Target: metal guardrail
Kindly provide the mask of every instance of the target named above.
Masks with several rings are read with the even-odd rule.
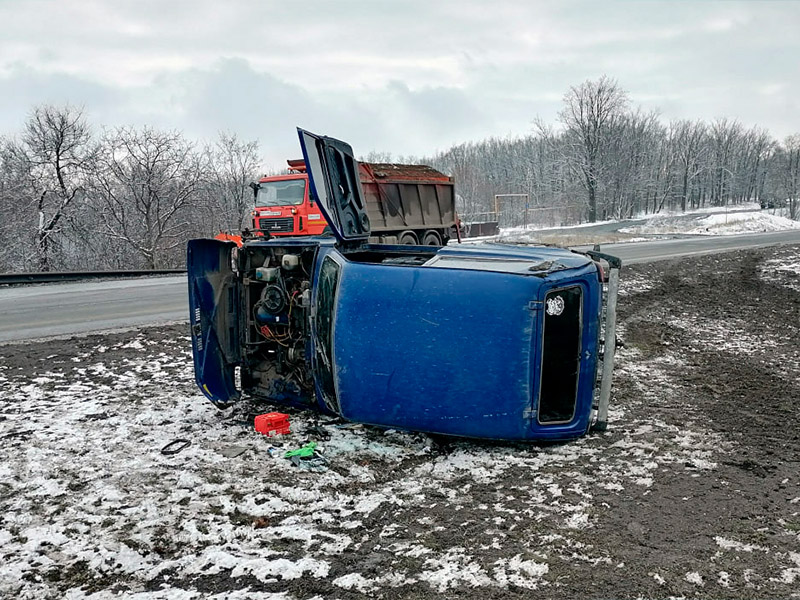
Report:
[[[0,274],[0,285],[11,285],[35,283],[46,283],[70,281],[80,281],[90,279],[121,278],[129,278],[181,274],[186,273],[186,269],[160,269],[158,270],[127,270],[105,271],[84,271],[15,273]]]

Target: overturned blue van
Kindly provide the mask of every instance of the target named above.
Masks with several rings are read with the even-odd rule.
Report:
[[[344,142],[298,130],[313,194],[330,225],[334,236],[248,240],[240,249],[233,243],[207,239],[189,241],[187,256],[191,326],[196,384],[217,407],[229,406],[243,394],[281,405],[308,407],[355,422],[430,433],[500,440],[558,440],[581,436],[591,427],[605,427],[614,349],[614,310],[620,261],[611,256],[541,246],[477,244],[440,247],[369,244],[370,227],[352,148]],[[604,278],[610,282],[604,295]]]

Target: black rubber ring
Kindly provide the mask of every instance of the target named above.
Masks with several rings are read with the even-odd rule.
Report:
[[[186,439],[177,439],[170,442],[161,449],[161,454],[166,455],[173,455],[178,453],[188,447],[191,443],[191,441]]]

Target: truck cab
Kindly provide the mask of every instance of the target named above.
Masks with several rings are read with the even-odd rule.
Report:
[[[288,162],[291,173],[284,175],[262,177],[254,187],[253,230],[258,233],[276,236],[321,235],[327,226],[327,222],[309,192],[308,179],[303,161],[290,160]]]
[[[239,249],[232,243],[215,240],[191,240],[188,246],[189,299],[196,384],[217,407],[226,407],[244,395],[282,405],[303,406],[355,422],[439,434],[503,440],[570,439],[584,434],[593,422],[598,401],[598,367],[602,350],[603,272],[592,256],[555,248],[488,244],[449,247],[370,244],[371,222],[352,149],[344,142],[298,130],[308,172],[308,188],[331,228],[334,236],[250,239]]]

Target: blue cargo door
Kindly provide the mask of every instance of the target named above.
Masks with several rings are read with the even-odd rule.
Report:
[[[202,392],[216,405],[224,406],[240,398],[240,393],[236,386],[236,368],[241,362],[239,327],[239,310],[241,294],[241,286],[238,278],[232,267],[232,252],[237,247],[234,243],[210,239],[197,239],[188,241],[187,256],[190,320],[195,379]]]

